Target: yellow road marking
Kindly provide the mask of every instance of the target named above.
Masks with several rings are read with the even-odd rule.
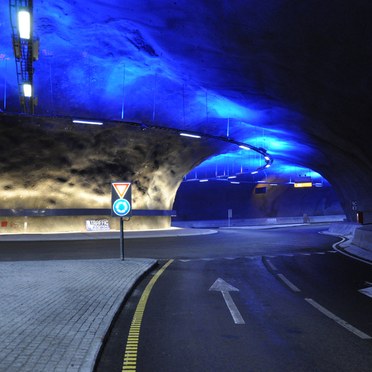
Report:
[[[160,269],[157,272],[147,285],[140,299],[133,317],[131,325],[128,336],[128,339],[124,355],[122,371],[136,371],[137,354],[138,348],[140,328],[145,308],[151,291],[156,282],[165,270],[165,269],[175,260],[171,259]]]

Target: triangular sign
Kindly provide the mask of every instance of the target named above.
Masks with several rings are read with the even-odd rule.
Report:
[[[112,184],[114,188],[118,195],[119,195],[120,199],[124,199],[124,197],[130,185],[130,183],[114,183]]]

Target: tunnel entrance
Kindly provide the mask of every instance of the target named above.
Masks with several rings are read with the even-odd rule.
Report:
[[[221,226],[228,224],[242,225],[274,223],[299,223],[341,221],[345,218],[344,213],[335,191],[330,183],[317,173],[307,169],[291,167],[291,172],[255,174],[240,172],[235,173],[230,170],[224,174],[217,176],[213,172],[208,175],[206,166],[202,165],[189,173],[181,184],[177,192],[173,209],[177,211],[177,217],[173,219],[173,225],[177,226],[188,225],[193,221],[203,221],[198,224]],[[208,165],[210,169],[214,168]]]

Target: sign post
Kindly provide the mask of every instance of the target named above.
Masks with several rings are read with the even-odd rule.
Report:
[[[111,197],[112,195],[111,202],[112,205],[111,210],[111,215],[114,217],[120,217],[120,252],[121,260],[124,260],[124,217],[130,218],[132,209],[131,202],[131,182],[113,182],[111,185]]]
[[[228,209],[228,227],[231,227],[232,210],[233,209]]]

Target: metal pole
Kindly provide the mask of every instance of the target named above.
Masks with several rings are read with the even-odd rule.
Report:
[[[3,110],[6,111],[7,103],[7,58],[4,58],[5,66],[4,84],[4,89]]]
[[[157,85],[157,75],[155,72],[154,80],[154,84],[153,101],[153,107],[152,118],[152,122],[156,121],[155,120],[156,110],[156,101]]]
[[[121,260],[124,260],[124,224],[123,217],[120,217],[120,244]]]
[[[124,120],[125,112],[125,91],[126,69],[125,62],[123,65],[123,71],[122,88],[122,104],[121,119]]]

